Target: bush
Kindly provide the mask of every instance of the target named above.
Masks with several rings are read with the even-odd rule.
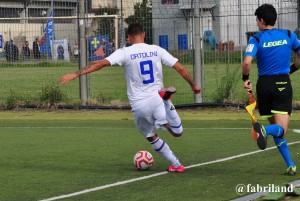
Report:
[[[10,92],[5,101],[5,108],[8,109],[12,109],[16,107],[18,98],[17,99],[17,95],[13,89],[10,89]]]
[[[57,103],[61,102],[64,99],[66,99],[66,94],[61,88],[60,84],[56,82],[52,81],[52,82],[44,84],[42,86],[40,97],[40,101],[43,103],[50,104],[50,107]]]
[[[28,104],[35,104],[37,103],[37,99],[34,97],[32,97],[32,93],[30,91],[26,92],[18,93],[16,92],[12,89],[10,89],[9,95],[7,97],[4,104],[6,109],[11,109],[15,108],[19,105]]]
[[[239,79],[239,73],[235,73],[240,69],[240,67],[231,71],[229,65],[226,65],[226,73],[221,78],[220,80],[216,79],[217,87],[217,88],[215,91],[213,98],[213,102],[224,103],[230,103],[234,102],[235,92],[237,91],[236,89],[237,87],[236,86]]]

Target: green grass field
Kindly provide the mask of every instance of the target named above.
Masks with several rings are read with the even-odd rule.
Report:
[[[72,111],[60,110],[50,111],[0,111],[0,201],[28,201],[41,200],[103,186],[146,176],[150,178],[114,186],[61,199],[65,201],[109,201],[128,200],[132,201],[145,200],[159,201],[164,200],[210,200],[214,201],[234,199],[241,196],[235,192],[235,187],[239,184],[248,184],[266,186],[270,184],[276,185],[300,179],[299,174],[294,177],[288,177],[283,174],[286,168],[283,160],[276,149],[272,149],[255,153],[258,149],[250,134],[250,120],[245,110],[218,108],[220,109],[200,109],[178,110],[185,129],[183,137],[175,138],[164,131],[159,131],[160,137],[165,140],[184,165],[188,167],[187,171],[183,174],[169,173],[165,171],[169,164],[151,149],[150,145],[136,129],[130,111],[116,110]],[[149,171],[137,171],[133,165],[133,155],[140,150],[148,150],[154,155],[154,164]],[[287,137],[288,142],[299,142],[299,133],[295,133],[292,129],[300,129],[300,111],[295,111],[292,117],[289,133]],[[290,150],[295,163],[299,165],[299,144],[290,145]],[[268,142],[268,148],[275,146],[271,138]],[[156,177],[149,177],[157,173]],[[243,156],[239,154],[250,154]]]
[[[70,64],[60,64],[50,63],[45,66],[41,64],[41,66],[25,64],[15,64],[11,66],[0,65],[0,78],[1,82],[0,93],[0,104],[4,105],[8,98],[12,96],[11,91],[15,92],[16,96],[21,97],[21,104],[28,103],[37,103],[41,93],[43,84],[54,82],[58,83],[60,77],[65,74],[78,70],[75,63],[73,68]],[[204,80],[202,94],[204,103],[227,102],[243,103],[247,102],[247,96],[243,90],[241,78],[241,68],[239,64],[210,64],[204,66],[204,72],[203,76]],[[90,104],[96,104],[113,105],[128,104],[128,100],[126,94],[126,85],[124,73],[122,67],[108,67],[89,75],[90,91],[89,96],[90,100]],[[175,97],[174,95],[174,102],[178,104],[194,103],[194,97],[189,85],[182,79],[178,73],[168,67],[164,67],[165,86],[174,86],[178,89]],[[79,88],[79,80],[77,79],[60,88],[67,94],[67,98],[63,102],[67,104],[76,104],[80,103]],[[291,76],[294,84],[294,100],[300,100],[300,88],[298,82],[300,78],[300,73],[296,73]],[[230,93],[223,98],[215,99],[222,94],[226,94],[227,83],[229,83],[233,80],[233,85],[231,86]],[[253,70],[250,76],[252,82],[256,84],[256,68],[254,64]],[[188,69],[192,72],[192,65],[186,65]]]

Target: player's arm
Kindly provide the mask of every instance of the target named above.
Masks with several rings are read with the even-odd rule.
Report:
[[[91,65],[90,65],[73,73],[67,74],[61,77],[60,82],[63,84],[65,84],[70,81],[81,76],[82,75],[88,74],[101,69],[106,66],[110,66],[111,65],[109,61],[105,59],[104,59],[93,62]]]
[[[194,81],[191,74],[190,73],[181,63],[177,61],[172,67],[189,83],[191,87],[195,94],[196,94],[200,93],[201,89]]]
[[[292,48],[292,49],[295,53],[297,58],[295,63],[291,64],[290,67],[290,74],[294,73],[295,71],[299,70],[300,66],[300,41],[299,41],[297,36],[294,32],[290,32],[291,34],[291,38],[292,44],[291,42]]]
[[[253,57],[248,55],[246,56],[245,57],[243,62],[242,75],[242,79],[244,83],[244,87],[248,92],[252,90],[252,85],[249,79],[249,74],[251,70],[252,62]]]
[[[300,52],[297,52],[296,54],[297,58],[296,62],[291,65],[290,68],[290,74],[294,73],[295,71],[299,70],[300,66]]]

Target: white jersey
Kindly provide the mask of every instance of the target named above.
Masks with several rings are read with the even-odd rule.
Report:
[[[163,79],[162,64],[172,67],[178,60],[178,59],[174,57],[164,49],[156,45],[150,45],[143,43],[138,43],[130,46],[119,49],[106,58],[110,63],[112,65],[116,65],[123,66],[125,71],[127,84],[127,93],[131,106],[135,105],[137,101],[146,99],[154,95],[158,95],[158,90],[163,87]]]

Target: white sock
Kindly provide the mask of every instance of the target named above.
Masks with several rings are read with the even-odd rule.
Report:
[[[167,143],[165,143],[162,139],[158,138],[155,141],[151,142],[151,147],[158,153],[163,156],[166,160],[170,161],[175,168],[179,167],[181,165],[179,161],[175,155],[170,149],[170,148]]]
[[[182,134],[183,130],[182,123],[180,118],[175,108],[171,102],[170,100],[163,100],[165,107],[167,120],[169,124],[172,131],[177,134]]]

